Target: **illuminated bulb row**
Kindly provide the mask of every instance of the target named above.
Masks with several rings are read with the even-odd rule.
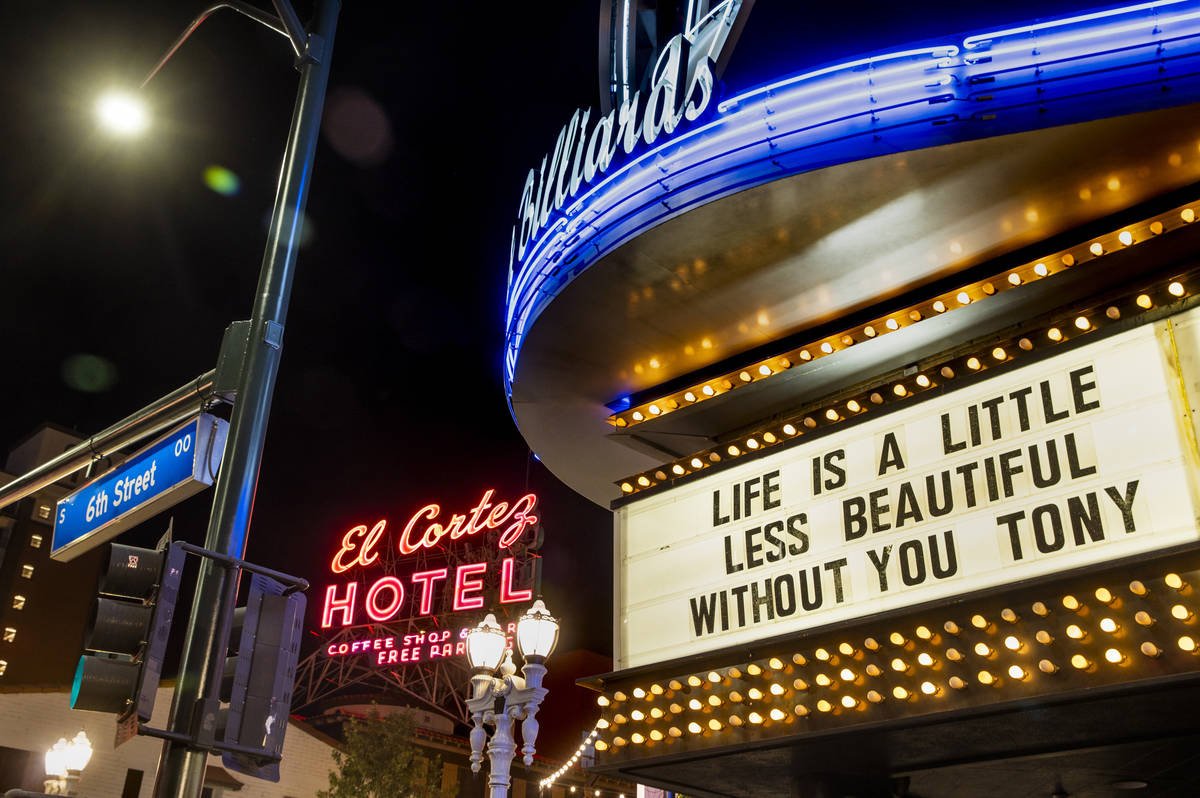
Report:
[[[790,369],[795,362],[807,362],[852,346],[856,343],[882,335],[983,298],[1042,278],[1125,247],[1129,247],[1192,223],[1196,214],[1190,206],[1175,209],[1151,220],[1101,236],[1087,244],[1071,248],[947,293],[937,298],[810,343],[783,356],[766,359],[741,370],[610,416],[608,422],[619,428],[628,427],[719,395],[735,388]]]
[[[561,767],[549,776],[539,782],[540,789],[545,789],[552,785],[563,775],[572,768],[582,755],[589,745],[594,744],[597,750],[607,750],[607,744],[597,738],[599,730],[608,726],[608,722],[601,717],[596,724],[586,739],[564,763]]]
[[[827,426],[868,411],[871,407],[902,399],[936,384],[926,372],[909,379],[878,386],[873,392],[821,409],[816,409],[783,424],[759,431],[741,440],[697,453],[652,472],[646,472],[618,483],[622,494],[633,494],[675,478],[700,471],[727,459],[740,457],[796,437],[823,424]],[[1019,338],[1010,346],[996,345],[981,353],[958,359],[967,374],[983,372],[992,366],[1011,363],[1019,352],[1031,352],[1041,335],[1032,333]],[[1045,337],[1052,344],[1062,343],[1073,336],[1096,330],[1101,315],[1114,322],[1122,317],[1117,305],[1108,305],[1102,313],[1097,309],[1089,314],[1074,314],[1069,325],[1051,326],[1044,331]],[[934,366],[929,371],[948,381],[960,375],[951,360],[938,367]],[[1175,298],[1181,298],[1189,292],[1181,280],[1172,280],[1166,284],[1166,293]],[[1142,312],[1154,308],[1156,304],[1147,293],[1139,293],[1133,301]]]
[[[847,640],[813,649],[810,658],[799,652],[792,655],[789,663],[778,657],[745,665],[745,676],[764,677],[766,684],[746,687],[745,696],[733,689],[724,697],[714,693],[689,699],[686,707],[705,716],[670,726],[666,731],[651,729],[613,738],[613,745],[643,744],[686,735],[710,734],[726,728],[793,720],[797,717],[859,709],[891,699],[904,702],[945,695],[945,688],[960,692],[974,683],[988,687],[1000,687],[1006,678],[1014,683],[1035,683],[1038,673],[1048,676],[1064,669],[1089,673],[1108,666],[1124,666],[1139,654],[1147,658],[1160,658],[1165,652],[1155,641],[1124,641],[1121,623],[1105,611],[1121,612],[1126,600],[1144,597],[1161,588],[1136,579],[1127,583],[1128,594],[1102,586],[1087,594],[1067,593],[1052,603],[1077,616],[1094,619],[1098,631],[1114,638],[1098,647],[1095,661],[1088,654],[1074,653],[1062,665],[1037,653],[1028,663],[999,664],[994,661],[1001,652],[1031,653],[1030,645],[1006,629],[1022,622],[1021,613],[1007,606],[991,617],[976,612],[963,625],[947,620],[939,630],[923,624],[915,627],[911,636],[896,630],[883,637],[865,637],[860,646]],[[863,677],[886,678],[885,669],[911,676],[917,672],[910,663],[937,671],[938,659],[928,651],[914,651],[921,641],[934,646],[943,645],[942,633],[954,638],[966,634],[996,635],[994,644],[980,641],[964,649],[993,663],[944,677],[922,678],[914,686],[896,685],[866,690],[861,696],[837,693],[841,686],[864,685]],[[1168,592],[1160,595],[1173,619],[1184,623],[1195,624],[1195,612],[1175,600],[1171,591],[1190,596],[1191,586],[1178,573],[1167,573],[1161,580]],[[810,692],[809,682],[794,673],[793,665],[828,668],[832,670],[811,675],[812,683],[836,694],[818,697],[810,704],[797,702],[787,709],[769,704],[787,699],[791,692],[780,681],[787,682],[796,692]],[[723,673],[712,671],[669,681],[671,691],[730,683],[729,679],[743,679],[743,670],[733,666]],[[1176,637],[1173,642],[1180,651],[1200,656],[1200,643],[1190,634]],[[882,655],[885,644],[900,649],[901,654],[882,661],[883,669],[873,662],[862,662],[864,654]],[[632,688],[633,698],[651,701],[665,691],[655,683],[648,689]],[[1068,640],[1085,640],[1089,633],[1078,623],[1068,623],[1062,631]],[[1039,600],[1028,606],[1033,618],[1048,618],[1053,612],[1050,605]],[[967,668],[966,655],[958,648],[947,646],[944,658]],[[597,698],[601,707],[630,700],[622,690]],[[1032,635],[1032,640],[1047,647],[1055,643],[1052,634],[1043,628]],[[1131,621],[1143,628],[1156,623],[1146,610],[1137,611]],[[642,721],[648,716],[637,708],[629,713],[633,721]],[[674,702],[669,709],[675,714],[684,713],[684,707]],[[663,712],[652,706],[649,717],[661,719]],[[595,728],[608,729],[611,723],[602,717]],[[619,713],[613,719],[619,726],[630,720]],[[721,718],[708,716],[728,704]],[[742,704],[746,701],[767,703],[766,708]],[[598,740],[597,750],[605,750],[609,744]]]

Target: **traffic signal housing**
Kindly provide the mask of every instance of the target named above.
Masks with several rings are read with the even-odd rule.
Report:
[[[135,714],[140,721],[149,721],[154,705],[186,555],[184,551],[171,543],[169,530],[155,550],[113,543],[99,581],[98,593],[85,634],[84,651],[79,660],[73,682],[70,701],[70,708],[114,713],[124,720]]]
[[[232,752],[223,753],[223,762],[226,768],[251,776],[277,782],[279,778],[279,764],[292,698],[306,602],[305,595],[267,576],[254,573],[246,606],[235,611],[231,640],[236,640],[237,654],[227,659],[220,700],[230,702],[224,717],[224,742],[258,750],[260,755]]]

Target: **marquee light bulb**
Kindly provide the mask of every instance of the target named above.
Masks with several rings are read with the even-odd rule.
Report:
[[[688,685],[694,687],[698,687],[702,685],[702,680],[698,676],[693,674],[688,677],[687,681]]]
[[[1022,648],[1022,644],[1016,636],[1010,635],[1004,639],[1004,644],[1007,649],[1014,651],[1018,651]]]
[[[771,694],[777,696],[781,695],[785,692],[785,688],[781,685],[777,683],[772,683],[769,689]]]
[[[1139,596],[1143,596],[1147,594],[1148,590],[1144,584],[1140,580],[1135,580],[1129,583],[1129,589],[1131,593]]]
[[[871,703],[878,703],[883,700],[883,696],[877,691],[873,690],[869,690],[866,695],[867,700]]]
[[[693,721],[688,724],[687,729],[690,733],[697,734],[702,732],[702,728],[697,722]]]
[[[935,663],[933,658],[928,652],[923,652],[918,655],[918,663],[926,667],[930,667]]]
[[[821,661],[828,661],[831,655],[829,651],[824,648],[817,648],[814,652],[814,656]]]
[[[805,705],[799,704],[794,707],[794,712],[797,716],[802,717],[806,716],[810,713],[808,709]]]
[[[772,657],[768,662],[768,666],[774,670],[782,670],[784,667],[784,663],[778,658]]]
[[[1089,250],[1093,256],[1099,256],[1104,253],[1104,249],[1103,245],[1099,242],[1094,242],[1090,245]]]
[[[927,626],[921,625],[914,630],[917,637],[923,640],[927,640],[931,639],[933,633]]]
[[[1019,617],[1013,609],[1009,608],[1004,608],[1000,614],[1003,620],[1010,623],[1016,623],[1019,619]]]
[[[900,325],[897,320],[893,318],[886,319],[885,325],[889,330],[894,331],[898,329]]]
[[[684,474],[686,469],[680,464],[677,463],[672,466],[672,472],[676,475],[680,475]]]
[[[713,718],[708,721],[708,725],[710,729],[714,731],[718,731],[723,728],[723,725],[717,718]]]
[[[1078,640],[1083,638],[1086,634],[1080,626],[1076,624],[1072,624],[1067,626],[1065,631],[1068,637]]]
[[[958,649],[951,647],[946,650],[946,654],[947,658],[953,661],[958,661],[962,659],[963,655]]]
[[[1185,621],[1191,618],[1192,613],[1188,608],[1181,604],[1176,604],[1171,607],[1170,612],[1173,618],[1178,620]]]
[[[758,688],[752,687],[747,690],[748,697],[752,700],[759,700],[763,698],[763,693]],[[820,674],[818,677],[818,683],[820,683]]]
[[[763,672],[761,667],[755,663],[751,663],[747,665],[746,671],[750,675],[755,676],[759,675]]]
[[[1054,639],[1052,635],[1045,630],[1040,630],[1034,635],[1037,642],[1043,645],[1050,645]]]
[[[1133,243],[1133,238],[1132,234],[1128,231],[1123,231],[1118,234],[1118,239],[1122,245],[1128,246]]]
[[[695,393],[690,390],[684,393],[683,397],[687,402],[692,403],[697,400]]]
[[[939,691],[936,685],[929,681],[925,681],[920,685],[921,692],[926,695],[934,695]]]
[[[708,681],[712,683],[717,683],[721,682],[722,678],[720,674],[714,671],[710,671],[707,675]]]
[[[1134,617],[1135,622],[1142,626],[1150,626],[1155,622],[1153,618],[1147,611],[1138,611]]]
[[[903,660],[899,658],[894,658],[891,662],[891,666],[894,671],[901,672],[905,672],[908,668],[907,664]]]
[[[967,685],[965,680],[958,676],[951,676],[947,683],[954,689],[959,690],[964,689]]]
[[[798,432],[795,426],[789,423],[783,425],[782,430],[787,436],[793,436]]]
[[[977,678],[980,683],[985,685],[989,685],[993,684],[995,680],[993,675],[988,670],[982,670],[977,673]]]
[[[1045,263],[1037,263],[1034,268],[1035,274],[1040,277],[1045,277],[1048,273],[1048,269]]]
[[[1081,654],[1076,654],[1071,657],[1070,663],[1073,667],[1080,670],[1085,670],[1089,668],[1091,664],[1087,657]]]
[[[1108,648],[1105,653],[1105,659],[1112,664],[1119,664],[1124,661],[1125,657],[1117,648]]]
[[[815,676],[814,680],[818,686],[826,687],[832,683],[829,676],[823,673],[820,673]]]
[[[906,700],[909,695],[908,691],[902,686],[897,686],[893,688],[892,693],[895,698],[899,700]]]
[[[1161,655],[1162,651],[1154,642],[1147,641],[1142,643],[1140,647],[1141,652],[1146,656],[1151,657],[1157,657]]]
[[[1039,670],[1045,673],[1050,674],[1055,672],[1059,669],[1054,663],[1047,659],[1041,659],[1038,664]]]
[[[761,724],[764,720],[762,716],[757,712],[751,712],[748,716],[749,721],[754,724]]]
[[[1081,604],[1075,596],[1069,594],[1063,597],[1062,602],[1063,605],[1066,609],[1074,611],[1078,610]]]
[[[1164,578],[1166,585],[1171,588],[1177,590],[1181,590],[1185,584],[1183,579],[1176,573],[1169,573]]]
[[[977,614],[972,616],[971,621],[972,626],[978,629],[986,629],[989,624],[984,616]]]
[[[599,706],[604,707],[609,706],[611,703],[610,699],[605,695],[601,695],[597,697],[596,701]]]
[[[1099,626],[1101,630],[1107,633],[1115,633],[1120,627],[1114,619],[1106,617],[1100,620]]]
[[[980,361],[977,357],[972,356],[967,360],[966,364],[968,368],[972,370],[976,370],[980,369],[982,365]]]
[[[833,705],[829,701],[822,699],[817,702],[816,706],[819,711],[824,713],[828,713],[833,709]]]
[[[846,656],[852,656],[854,653],[854,647],[850,643],[846,642],[839,643],[838,649],[840,653]]]
[[[846,695],[841,698],[841,702],[842,706],[848,709],[852,709],[856,707],[858,703],[857,699],[849,695]]]
[[[650,711],[650,716],[655,719],[661,719],[664,713],[661,708],[657,707],[653,707]]]
[[[688,703],[688,707],[693,710],[701,710],[702,706],[701,702],[695,698],[691,698]]]
[[[1010,284],[1014,286],[1020,285],[1021,279],[1019,275],[1015,272],[1008,274],[1007,280]]]
[[[769,714],[770,718],[775,721],[781,721],[787,716],[784,712],[778,708],[773,708]]]
[[[1184,208],[1180,214],[1181,218],[1184,222],[1189,224],[1195,220],[1195,213],[1193,209],[1189,208]]]
[[[898,397],[902,397],[906,396],[908,392],[906,386],[901,383],[897,383],[893,388],[894,394]]]
[[[1052,341],[1057,342],[1063,340],[1063,333],[1056,327],[1052,327],[1047,330],[1047,337]]]
[[[960,627],[956,623],[952,621],[947,621],[943,626],[944,630],[948,633],[953,635],[957,635],[960,631]]]
[[[896,646],[901,646],[905,645],[906,641],[904,637],[901,633],[897,632],[890,633],[889,639],[892,644]]]
[[[721,697],[715,694],[713,694],[708,697],[707,701],[710,706],[716,707],[721,705],[722,701]]]
[[[1178,638],[1177,643],[1178,647],[1182,650],[1189,653],[1196,651],[1197,645],[1194,639],[1189,636],[1185,635]]]
[[[631,713],[631,718],[635,721],[642,721],[645,717],[644,713],[640,710],[635,709]]]
[[[933,310],[938,313],[942,313],[946,311],[946,306],[942,300],[935,300],[932,305]]]
[[[848,668],[843,668],[840,674],[842,680],[847,682],[851,682],[855,681],[856,677],[853,671]]]
[[[1088,319],[1084,316],[1080,316],[1075,319],[1075,325],[1078,329],[1083,330],[1088,330],[1091,325]]]
[[[638,732],[634,732],[631,736],[631,741],[635,744],[642,744],[645,740],[644,736]]]
[[[974,650],[977,655],[983,657],[990,657],[995,651],[984,642],[980,642],[975,645]]]
[[[969,295],[966,291],[960,291],[956,296],[956,301],[961,305],[966,305],[970,303],[971,299]]]

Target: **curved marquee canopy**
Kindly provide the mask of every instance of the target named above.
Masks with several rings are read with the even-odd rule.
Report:
[[[627,158],[583,187],[522,246],[523,259],[511,264],[506,309],[505,386],[510,402],[523,342],[542,312],[570,282],[602,257],[656,225],[720,198],[794,174],[881,155],[1172,106],[1200,100],[1200,1],[1160,0],[970,35],[963,38],[860,58],[788,77],[716,102],[689,128],[684,125]]]

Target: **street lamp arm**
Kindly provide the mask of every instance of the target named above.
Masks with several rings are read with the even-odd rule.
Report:
[[[143,81],[140,88],[144,88],[154,77],[190,36],[210,15],[223,8],[228,8],[238,12],[254,20],[291,40],[294,48],[297,47],[295,35],[289,32],[283,20],[241,0],[226,0],[213,4],[197,15],[172,45]],[[285,5],[298,26],[299,24],[294,11],[286,0],[277,0],[276,6]],[[299,41],[303,43],[305,39],[301,28]],[[302,46],[296,52],[300,53],[304,51]]]

